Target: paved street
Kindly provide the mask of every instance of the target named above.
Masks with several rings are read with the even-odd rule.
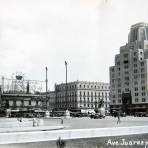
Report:
[[[87,118],[75,118],[63,119],[64,123],[64,125],[67,127],[64,129],[79,129],[84,128],[82,129],[89,128],[99,128],[112,127],[131,126],[140,126],[147,125],[148,123],[148,117],[129,117],[129,116],[121,118],[121,123],[117,125],[117,118],[107,116],[105,119],[92,119],[85,117]],[[82,147],[89,148],[111,148],[116,147],[118,146],[107,145],[107,141],[110,139],[113,141],[121,141],[121,139],[125,139],[126,141],[133,140],[138,140],[146,142],[148,141],[148,134],[143,134],[145,135],[137,135],[125,136],[111,137],[93,138],[87,139],[83,139],[67,140],[66,143],[66,148],[84,148]],[[56,141],[48,141],[44,142],[38,142],[32,143],[34,142],[22,144],[12,144],[0,145],[0,148],[41,148],[39,147],[48,148],[56,148]],[[45,125],[49,125],[54,124],[56,125],[61,124],[61,119],[45,119]],[[144,146],[135,145],[131,146],[126,146],[124,145],[119,147],[124,148],[129,148],[127,147],[134,148],[144,148]]]
[[[109,116],[108,116],[104,119],[91,119],[87,117],[83,118],[75,118],[63,119],[63,123],[65,127],[65,129],[78,129],[93,128],[97,128],[114,127],[131,126],[141,126],[148,125],[148,117],[134,117],[130,116],[124,117],[121,118],[121,123],[119,124],[117,124],[117,118]],[[45,119],[45,125],[47,125],[53,123],[57,124],[61,123],[61,120],[59,119]]]

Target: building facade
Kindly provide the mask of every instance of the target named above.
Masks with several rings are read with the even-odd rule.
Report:
[[[55,91],[51,91],[49,92],[48,93],[48,98],[47,107],[49,111],[52,111],[55,107],[55,100],[56,94],[55,96]]]
[[[128,114],[133,114],[137,112],[147,112],[148,104],[148,24],[144,23],[138,23],[136,24],[131,26],[130,32],[128,38],[128,43],[125,45],[120,47],[120,53],[115,56],[115,65],[110,67],[110,90],[111,106],[111,110],[122,110],[122,111],[127,113]]]
[[[64,110],[68,109],[73,110],[79,111],[77,110],[90,111],[96,109],[100,107],[101,104],[103,106],[107,109],[105,110],[109,110],[109,85],[108,83],[94,82],[78,81],[74,81],[76,82],[70,82],[66,84],[68,85],[64,84],[66,83],[55,85],[55,109],[58,110]]]

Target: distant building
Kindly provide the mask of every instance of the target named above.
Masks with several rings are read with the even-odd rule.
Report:
[[[2,110],[4,111],[8,109],[12,111],[12,112],[19,111],[23,112],[28,111],[42,111],[47,109],[47,107],[48,97],[46,101],[46,94],[45,92],[41,92],[41,87],[38,86],[42,81],[32,80],[25,80],[23,74],[17,74],[11,79],[2,77],[1,85],[0,86],[0,105],[1,109],[0,110]]]
[[[51,111],[52,110],[55,108],[55,100],[56,96],[55,91],[51,91],[49,92],[48,93],[48,103],[47,101],[48,105],[47,103],[47,109]]]
[[[71,82],[67,83],[67,90],[66,88],[66,84],[64,83],[56,85],[55,86],[55,109],[58,110],[64,110],[69,109],[74,111],[81,110],[88,112],[89,111],[99,108],[100,106],[101,105],[106,108],[107,111],[109,108],[109,85],[108,83],[94,82],[78,81],[74,81],[76,82]]]
[[[137,23],[139,24],[132,25],[130,31],[128,39],[128,43],[120,48],[120,54],[115,55],[115,66],[110,67],[110,87],[111,107],[112,111],[115,110],[122,110],[122,111],[127,113],[128,114],[133,114],[136,112],[147,112],[148,110],[148,24],[146,23]]]

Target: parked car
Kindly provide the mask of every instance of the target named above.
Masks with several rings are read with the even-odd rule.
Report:
[[[134,116],[137,117],[144,117],[145,116],[145,112],[135,112]]]
[[[148,113],[147,113],[143,115],[145,116],[143,117],[148,117]]]
[[[91,114],[90,117],[92,119],[101,119],[106,117],[101,114],[97,113],[95,114]]]
[[[126,117],[126,113],[124,112],[125,113],[120,113],[121,118],[122,117]]]

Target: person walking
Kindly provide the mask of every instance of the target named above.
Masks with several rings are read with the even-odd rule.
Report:
[[[120,112],[118,112],[117,117],[117,124],[120,124],[121,123],[120,116]]]
[[[63,124],[63,119],[61,117],[61,124]]]

